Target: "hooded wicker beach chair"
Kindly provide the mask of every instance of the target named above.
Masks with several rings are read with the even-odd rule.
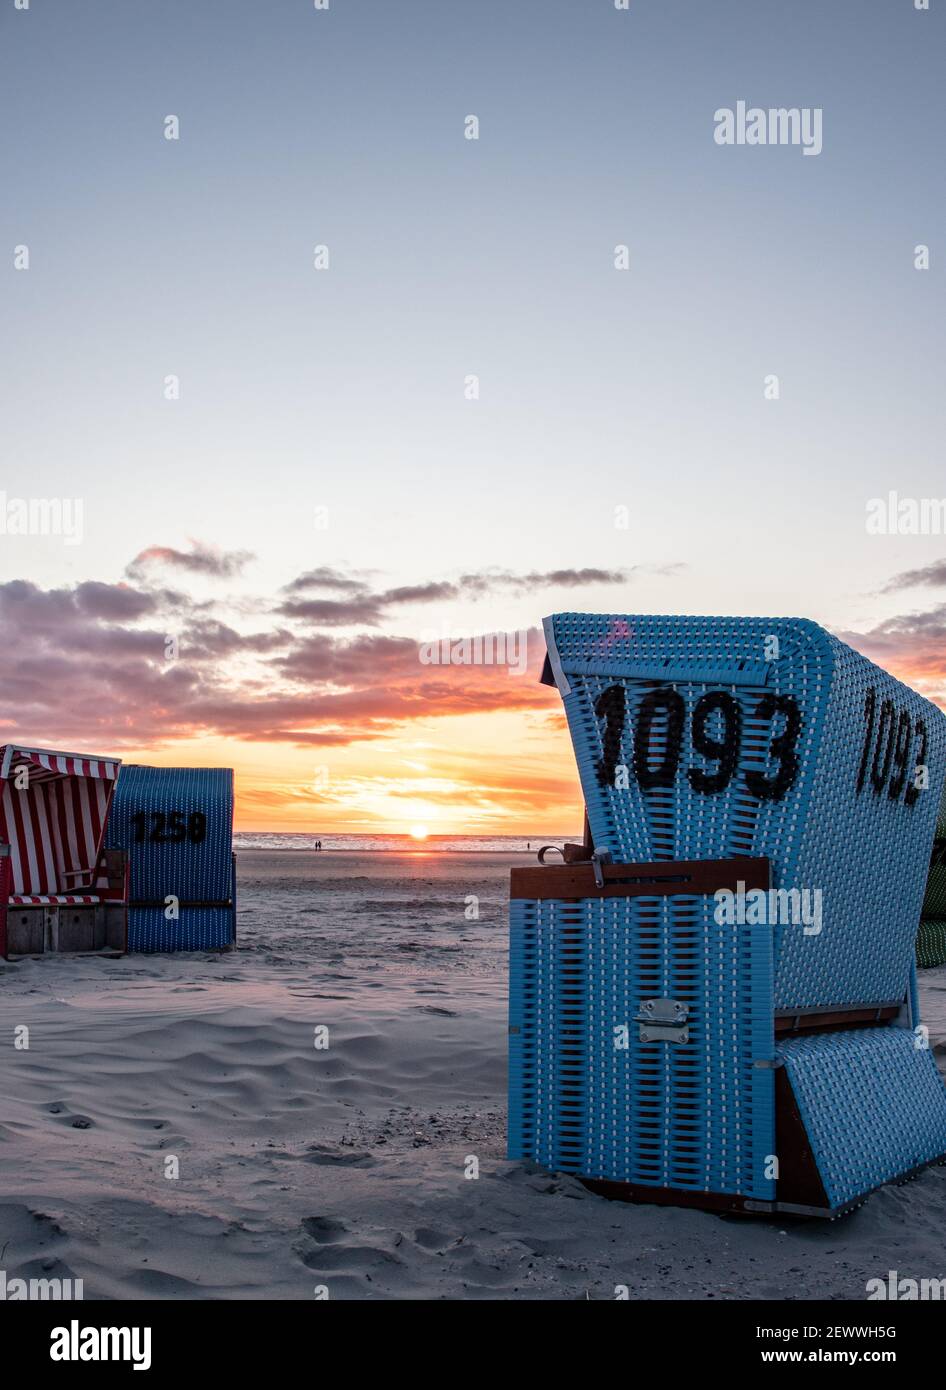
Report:
[[[946,1093],[918,1016],[914,946],[946,764],[946,715],[812,622],[801,620],[560,614],[546,620],[546,680],[559,687],[588,808],[585,846],[566,846],[566,862],[511,871],[509,1154],[574,1174],[608,1196],[726,1210],[836,1216],[878,1186],[946,1156]]]
[[[232,945],[236,935],[235,859],[232,851],[233,771],[225,768],[164,768],[127,764],[122,770],[108,822],[107,842],[129,855],[131,874],[128,950],[140,952],[223,949]]]
[[[3,957],[52,951],[122,951],[126,947],[128,882],[126,857],[119,851],[103,850],[105,825],[121,761],[9,744],[0,748],[0,953]]]

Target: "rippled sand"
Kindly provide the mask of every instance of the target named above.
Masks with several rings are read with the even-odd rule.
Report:
[[[883,1189],[855,1213],[836,1222],[776,1223],[605,1202],[579,1185],[505,1160],[506,906],[509,866],[523,857],[506,854],[354,854],[241,851],[239,945],[232,953],[102,959],[51,957],[0,968],[0,1012],[7,1041],[0,1082],[0,1266],[13,1275],[83,1278],[86,1297],[313,1298],[318,1288],[337,1298],[612,1298],[619,1283],[643,1298],[864,1298],[866,1281],[892,1268],[909,1277],[946,1277],[946,1168],[935,1168],[903,1187]],[[945,968],[921,976],[925,1015],[941,1062],[946,1051]],[[29,1051],[14,1051],[9,1040],[20,1023],[29,1027]],[[479,900],[479,920],[464,916],[470,894]],[[315,1048],[316,1030],[326,1028],[329,1047]]]

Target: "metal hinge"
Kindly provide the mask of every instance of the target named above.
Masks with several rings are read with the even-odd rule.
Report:
[[[667,1042],[679,1044],[689,1042],[689,1032],[687,1025],[689,1005],[673,999],[657,998],[640,1001],[638,1013],[633,1017],[640,1025],[639,1041],[644,1042]]]

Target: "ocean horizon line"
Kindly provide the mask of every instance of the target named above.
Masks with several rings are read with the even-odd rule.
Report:
[[[406,832],[352,832],[238,831],[234,834],[234,850],[318,851],[342,853],[372,852],[459,853],[509,852],[535,853],[542,845],[581,840],[580,834],[575,832],[556,834],[547,832],[531,835],[429,833],[422,837]]]

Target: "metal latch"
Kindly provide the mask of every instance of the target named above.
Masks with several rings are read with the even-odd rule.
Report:
[[[610,850],[605,849],[595,850],[592,856],[592,863],[596,886],[602,889],[605,885],[603,869],[604,865],[612,863]]]
[[[688,1005],[674,999],[656,998],[641,1001],[638,1012],[633,1019],[640,1024],[639,1041],[644,1042],[666,1042],[680,1044],[688,1042],[689,1034],[687,1023],[689,1009]]]

